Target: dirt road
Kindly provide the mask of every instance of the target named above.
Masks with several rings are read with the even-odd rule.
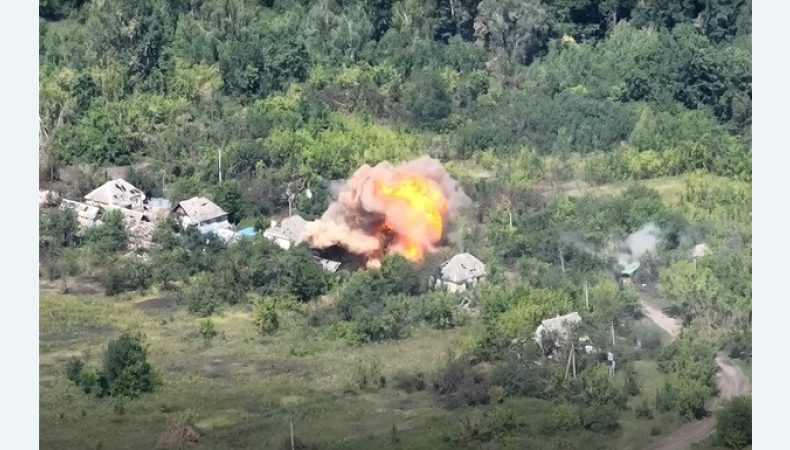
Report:
[[[686,450],[711,435],[715,430],[716,425],[715,418],[711,416],[704,419],[686,424],[660,441],[646,448],[646,450]],[[749,379],[731,360],[723,355],[717,355],[716,362],[718,367],[717,378],[719,389],[719,396],[714,400],[713,409],[717,408],[722,400],[737,396],[749,395],[751,391]],[[642,309],[646,317],[668,333],[673,338],[679,335],[682,326],[680,322],[664,313],[661,309],[647,302],[644,295],[640,295]]]

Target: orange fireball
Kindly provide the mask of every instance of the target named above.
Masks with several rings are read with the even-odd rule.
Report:
[[[394,240],[389,250],[394,251],[412,261],[421,261],[426,251],[431,251],[443,236],[444,226],[448,210],[448,202],[440,186],[434,181],[428,178],[417,175],[396,175],[392,180],[376,179],[375,184],[377,196],[384,201],[387,205],[383,227],[393,233]]]

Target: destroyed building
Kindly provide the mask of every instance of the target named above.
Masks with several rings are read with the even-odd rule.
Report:
[[[474,286],[483,281],[486,274],[486,267],[484,263],[469,253],[462,253],[456,255],[442,265],[441,270],[441,277],[437,282],[437,286],[444,286],[448,292],[462,292]]]

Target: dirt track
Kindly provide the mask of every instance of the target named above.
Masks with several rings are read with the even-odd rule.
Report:
[[[716,425],[715,418],[711,416],[695,422],[688,423],[660,441],[646,448],[646,450],[686,450],[711,435],[715,430]],[[719,394],[713,404],[714,410],[722,400],[737,396],[743,396],[751,394],[751,387],[748,377],[728,358],[722,355],[718,355],[716,361],[718,368],[717,376],[719,389]],[[678,321],[664,313],[661,309],[650,304],[645,300],[645,296],[641,295],[641,304],[644,315],[674,338],[679,334],[682,327]]]

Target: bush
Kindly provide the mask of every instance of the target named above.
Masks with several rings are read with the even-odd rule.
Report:
[[[258,299],[254,301],[253,306],[254,322],[258,332],[262,335],[270,335],[276,333],[280,326],[278,314],[276,308],[276,302],[272,299]]]
[[[86,394],[93,392],[99,397],[107,395],[124,398],[135,398],[145,392],[152,392],[161,381],[147,361],[147,352],[140,335],[131,335],[127,333],[109,343],[104,355],[102,371],[97,372],[85,369],[84,362],[78,359],[73,359],[68,363],[66,371],[67,377],[81,388]]]
[[[653,413],[649,403],[648,399],[645,398],[635,406],[635,414],[637,418],[648,419],[653,419]]]
[[[400,372],[392,376],[393,384],[394,386],[399,389],[410,393],[424,390],[426,386],[425,378],[423,373],[410,374],[404,372]]]
[[[144,262],[133,259],[119,259],[110,263],[102,282],[107,295],[115,295],[123,292],[134,291],[143,291],[149,288],[153,281],[152,271],[150,266]]]
[[[132,335],[128,333],[109,343],[104,355],[103,366],[99,381],[111,396],[135,398],[142,393],[153,391],[160,382],[157,376],[147,360],[147,350],[143,343],[141,335]]]
[[[415,311],[415,318],[417,322],[424,323],[436,329],[447,329],[455,326],[455,321],[451,299],[447,294],[436,294],[423,296],[414,300],[417,304]]]
[[[352,391],[373,391],[386,386],[386,378],[382,375],[381,364],[375,357],[363,360],[358,360],[352,366],[349,378],[348,389]]]
[[[485,375],[463,358],[456,358],[450,351],[447,356],[446,366],[438,372],[433,381],[433,388],[441,397],[447,407],[453,409],[463,407],[489,404],[491,400],[490,382]]]
[[[207,343],[211,341],[217,334],[214,322],[209,318],[199,321],[199,333]]]
[[[661,335],[659,330],[652,326],[640,323],[635,326],[634,332],[634,336],[638,343],[640,343],[643,350],[650,351],[659,349],[661,345]]]
[[[726,402],[721,409],[716,414],[718,422],[716,437],[716,441],[720,444],[730,448],[740,449],[752,444],[752,406],[750,397],[736,397]]]
[[[677,394],[675,388],[667,381],[662,389],[657,390],[655,402],[657,411],[662,412],[668,412],[674,410],[676,406],[676,401]]]
[[[209,274],[205,273],[201,273],[196,276],[183,292],[183,296],[185,297],[188,304],[188,310],[201,316],[206,317],[218,310],[221,304],[221,298],[215,290]]]

